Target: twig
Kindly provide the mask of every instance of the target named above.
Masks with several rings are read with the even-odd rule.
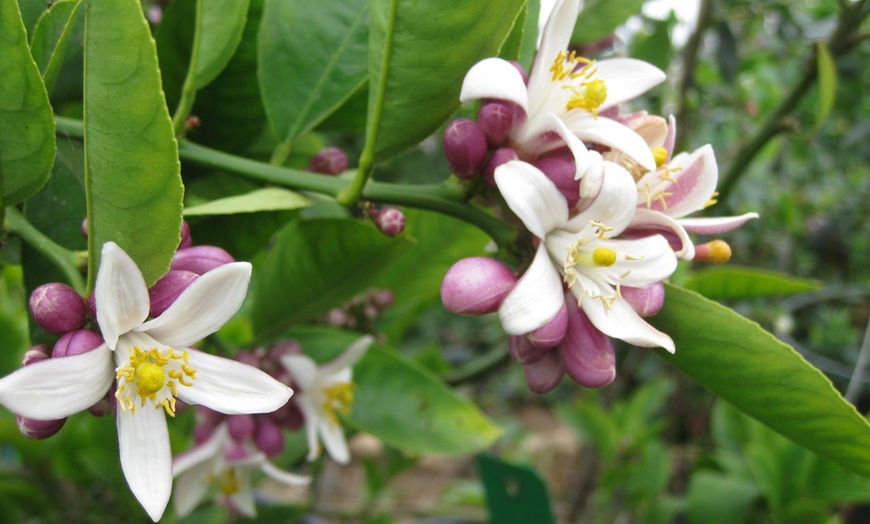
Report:
[[[870,319],[868,319],[868,323],[866,327],[863,339],[857,360],[844,396],[849,402],[854,404],[858,395],[862,388],[864,374],[868,359],[870,359]]]
[[[712,18],[712,0],[701,0],[695,28],[683,48],[681,59],[681,74],[677,85],[678,101],[678,106],[676,114],[677,127],[678,131],[677,138],[678,143],[674,151],[682,151],[683,137],[689,136],[689,121],[692,110],[689,106],[688,99],[688,93],[695,85],[695,71],[698,53],[703,35],[709,25]]]

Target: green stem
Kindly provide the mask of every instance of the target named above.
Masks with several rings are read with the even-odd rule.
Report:
[[[182,137],[186,131],[185,126],[194,105],[197,90],[196,85],[196,73],[198,61],[201,38],[202,12],[202,0],[197,0],[196,6],[195,29],[192,50],[187,72],[182,89],[181,96],[173,118],[173,125],[175,133],[177,137]]]
[[[80,256],[59,245],[46,236],[26,220],[24,216],[14,207],[7,207],[6,212],[5,223],[13,233],[46,257],[63,272],[70,285],[83,295],[85,291],[85,283],[79,268]]]

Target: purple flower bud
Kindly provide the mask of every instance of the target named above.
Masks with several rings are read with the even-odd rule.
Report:
[[[340,308],[335,308],[330,310],[328,314],[326,319],[328,324],[336,327],[343,327],[347,325],[350,318],[349,314],[344,310]]]
[[[180,235],[180,243],[178,247],[180,249],[187,248],[192,246],[193,240],[190,233],[190,226],[186,221],[182,221]]]
[[[22,359],[22,365],[25,366],[50,358],[52,349],[44,344],[39,344],[33,346],[26,351]]]
[[[583,311],[578,308],[574,300],[566,300],[568,307],[569,324],[567,333],[564,339],[557,348],[558,354],[566,372],[578,383],[584,386],[592,388],[599,388],[609,384],[615,379],[615,354],[611,339],[599,331],[591,322]]]
[[[114,411],[112,399],[116,398],[112,395],[111,399],[108,394],[103,398],[95,403],[95,404],[88,408],[88,410],[93,416],[98,417],[103,417],[113,412]]]
[[[300,430],[304,423],[304,418],[297,404],[292,400],[272,413],[268,414],[269,418],[277,424],[286,429],[292,431]]]
[[[543,358],[551,349],[538,347],[534,345],[524,336],[510,336],[508,346],[510,355],[521,364],[525,365],[533,363]]]
[[[21,434],[27,438],[37,440],[46,439],[56,434],[63,426],[67,420],[66,418],[54,420],[36,420],[17,415],[16,418],[16,423]]]
[[[97,334],[88,330],[80,329],[65,333],[55,344],[52,351],[52,358],[61,358],[86,353],[95,349],[104,343],[103,339]]]
[[[186,270],[201,275],[210,270],[228,263],[234,262],[233,257],[223,249],[215,246],[205,245],[201,245],[178,250],[174,256],[171,263],[171,269],[176,270]]]
[[[482,104],[477,117],[477,121],[486,138],[489,145],[495,147],[499,147],[505,143],[512,129],[514,112],[517,105],[507,102],[495,100]]]
[[[539,394],[545,393],[556,387],[561,381],[564,374],[564,369],[556,352],[554,351],[547,351],[543,358],[532,363],[528,364],[523,367],[524,375],[530,390]]]
[[[88,309],[91,316],[91,317],[96,318],[96,297],[94,293],[92,293],[88,299]]]
[[[257,448],[269,457],[273,457],[280,454],[284,448],[284,439],[281,428],[273,421],[265,417],[261,417],[257,422],[254,438]]]
[[[84,300],[76,291],[66,284],[54,282],[41,285],[32,292],[29,301],[30,312],[35,322],[46,332],[54,334],[61,334],[81,327],[87,319],[87,307]]]
[[[250,414],[240,414],[227,417],[227,426],[231,438],[237,442],[244,442],[248,440],[254,435],[255,427],[255,420]]]
[[[518,159],[519,158],[517,154],[513,149],[507,148],[501,148],[494,151],[488,160],[482,172],[483,179],[486,184],[492,187],[496,186],[494,178],[494,172],[496,168],[509,161]]]
[[[305,170],[311,172],[332,175],[336,175],[340,174],[346,170],[348,166],[348,157],[344,151],[336,147],[326,147],[316,154],[310,161]]]
[[[645,288],[621,287],[621,295],[632,307],[640,316],[645,317],[653,316],[660,310],[664,303],[665,295],[664,287],[662,283],[657,283]]]
[[[526,335],[530,343],[541,348],[552,348],[559,344],[564,338],[568,327],[568,317],[566,305],[564,303],[562,307],[554,318],[538,329]]]
[[[255,367],[260,368],[261,364],[261,357],[254,352],[250,351],[244,351],[236,354],[234,358],[236,361]]]
[[[88,237],[88,218],[86,215],[80,226],[80,231],[82,235],[86,238]]]
[[[394,295],[392,291],[388,289],[384,289],[380,290],[373,291],[373,300],[376,305],[381,308],[386,308],[392,305],[394,301]]]
[[[566,199],[569,207],[576,205],[579,200],[579,194],[580,180],[575,180],[576,169],[574,160],[572,156],[558,156],[552,157],[541,158],[531,163],[543,172],[556,186]]]
[[[442,302],[446,309],[454,313],[466,315],[480,315],[496,311],[504,298],[513,288],[517,282],[517,278],[510,269],[500,262],[494,259],[485,257],[470,257],[458,261],[449,269],[442,282],[441,291]]]
[[[406,220],[402,211],[394,207],[387,207],[380,210],[376,219],[376,223],[380,231],[389,237],[394,237],[403,232],[406,224]]]
[[[184,270],[176,270],[172,269],[163,276],[149,289],[150,305],[149,315],[156,318],[160,315],[173,304],[183,291],[187,289],[199,276],[198,274]]]
[[[452,172],[461,179],[473,179],[480,171],[487,153],[487,139],[482,129],[476,122],[466,119],[458,119],[448,123],[443,136],[444,151]]]
[[[513,60],[509,61],[520,74],[523,79],[524,83],[527,84],[529,80],[528,75],[525,69],[520,62]]]

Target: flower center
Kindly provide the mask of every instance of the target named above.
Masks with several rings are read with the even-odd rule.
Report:
[[[661,167],[665,164],[667,160],[668,154],[667,150],[663,147],[656,147],[652,149],[652,153],[657,167]]]
[[[596,266],[605,267],[612,266],[616,261],[616,251],[612,249],[604,247],[597,247],[592,254],[592,261]]]
[[[616,301],[622,298],[620,288],[621,280],[631,274],[631,269],[616,276],[610,272],[596,272],[598,268],[607,268],[613,266],[617,261],[617,250],[603,246],[592,249],[588,244],[594,240],[580,238],[567,246],[565,260],[563,267],[564,281],[569,289],[574,287],[580,281],[582,292],[578,295],[578,305],[582,306],[583,299],[587,297],[600,300],[606,312],[610,311]],[[623,254],[623,259],[628,261],[641,259],[627,254]],[[610,288],[613,293],[603,294],[597,290]],[[598,230],[603,229],[603,224],[592,222]],[[582,274],[585,280],[579,279]]]
[[[596,61],[578,56],[573,50],[570,54],[561,50],[557,55],[549,71],[552,73],[552,81],[562,83],[561,87],[570,91],[571,93],[566,104],[566,110],[578,108],[588,112],[597,118],[597,110],[605,102],[608,92],[606,84],[603,80],[594,78],[598,70],[594,65]]]
[[[338,424],[338,419],[336,413],[347,416],[351,413],[351,409],[353,402],[354,392],[356,385],[350,382],[341,382],[322,389],[323,393],[325,397],[323,409],[330,421],[335,424]]]
[[[210,474],[207,479],[209,483],[215,486],[223,495],[231,495],[237,492],[241,489],[241,481],[240,474],[236,468],[229,467],[223,469],[219,474],[215,475]]]
[[[163,407],[169,416],[174,416],[178,385],[191,386],[197,371],[189,366],[188,351],[178,352],[169,347],[162,351],[156,348],[145,351],[134,345],[127,364],[116,368],[117,389],[115,395],[121,408],[135,413],[137,396],[141,408],[150,400],[157,407]]]

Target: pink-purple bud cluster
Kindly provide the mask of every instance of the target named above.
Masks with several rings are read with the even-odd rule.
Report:
[[[330,310],[321,321],[330,326],[363,332],[373,332],[375,322],[380,316],[384,310],[393,304],[394,298],[393,293],[387,289],[373,289],[354,297],[349,301],[341,306]]]
[[[309,162],[305,169],[306,171],[329,175],[338,175],[348,169],[348,157],[344,151],[336,147],[326,147],[317,153]]]
[[[380,231],[388,237],[395,237],[402,233],[405,229],[406,221],[404,214],[400,209],[391,206],[379,209],[373,205],[369,205],[366,209],[366,212]]]

